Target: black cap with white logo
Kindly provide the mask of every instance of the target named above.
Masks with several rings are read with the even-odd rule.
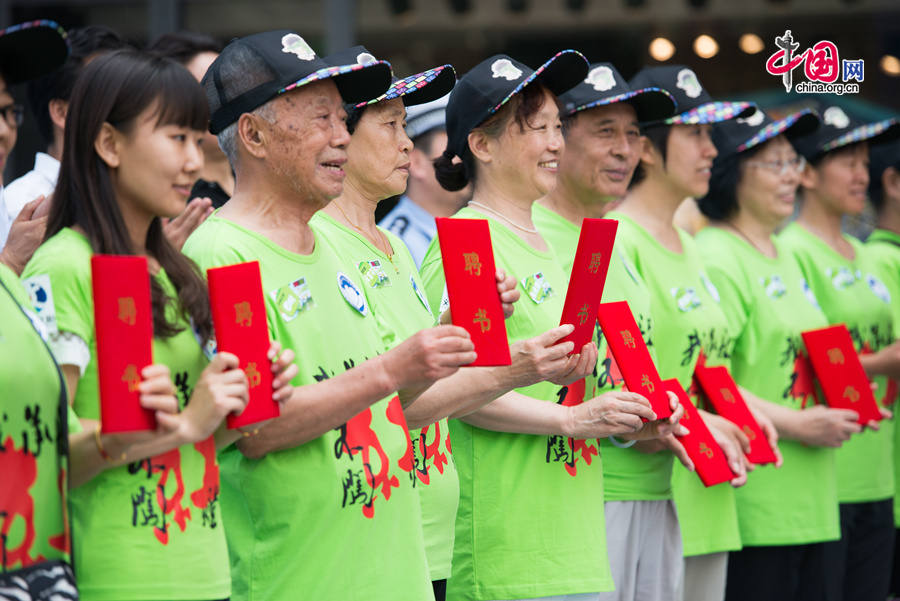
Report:
[[[779,135],[783,134],[790,140],[806,135],[816,130],[819,124],[819,116],[809,108],[792,113],[777,121],[758,108],[749,117],[739,118],[719,123],[714,126],[713,139],[719,154],[717,158],[719,162],[728,157],[744,152],[764,143]]]
[[[794,141],[797,151],[808,160],[814,160],[827,153],[858,142],[866,141],[871,145],[883,144],[900,138],[900,123],[895,119],[891,118],[870,123],[866,123],[850,116],[840,106],[817,103],[816,108],[821,116],[821,124],[815,131]]]
[[[536,80],[558,96],[575,86],[587,76],[589,64],[582,54],[574,50],[562,50],[535,70],[506,55],[495,55],[477,65],[460,79],[450,95],[446,112],[446,126],[448,137],[448,146],[444,156],[462,156],[467,146],[468,134],[532,82]]]
[[[586,78],[576,86],[559,97],[563,115],[568,116],[594,107],[626,102],[634,107],[639,122],[649,122],[661,120],[673,115],[676,109],[676,101],[668,91],[653,86],[636,89],[632,89],[612,64],[606,62],[592,64]]]
[[[351,64],[333,65],[318,57],[300,34],[287,30],[278,30],[255,34],[232,41],[212,64],[201,82],[206,89],[211,111],[210,131],[216,134],[238,119],[242,114],[253,110],[279,95],[316,81],[333,78],[344,102],[354,104],[372,99],[384,93],[391,86],[391,70],[388,62],[375,60],[363,64],[355,61]],[[244,86],[236,80],[245,80],[262,83]]]

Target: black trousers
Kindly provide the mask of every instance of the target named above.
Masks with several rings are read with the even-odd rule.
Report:
[[[895,534],[894,553],[893,566],[892,581],[890,589],[890,593],[895,597],[900,596],[900,529],[896,529]]]
[[[822,601],[824,597],[824,583],[822,579],[825,562],[825,542],[800,545],[747,547],[729,553],[725,601]]]
[[[825,554],[826,562],[824,574],[826,586],[826,601],[884,601],[890,588],[895,532],[893,518],[893,500],[889,499],[883,501],[840,504],[841,540],[825,543]]]
[[[445,579],[440,580],[432,581],[435,601],[445,601],[446,597],[446,590],[447,580]]]

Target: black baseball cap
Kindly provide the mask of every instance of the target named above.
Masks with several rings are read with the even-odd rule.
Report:
[[[757,107],[755,111],[749,116],[721,122],[715,125],[713,131],[713,140],[719,153],[719,160],[744,152],[765,142],[781,134],[792,140],[815,131],[819,124],[819,117],[812,109],[805,109],[792,113],[781,119],[775,120]]]
[[[628,82],[632,89],[638,89],[650,87],[658,87],[671,93],[675,98],[678,113],[654,123],[663,125],[716,123],[739,117],[746,117],[753,113],[754,104],[749,102],[737,102],[715,101],[703,87],[693,70],[683,65],[645,67]]]
[[[495,55],[480,63],[462,77],[450,95],[446,111],[446,126],[448,137],[448,146],[444,156],[462,156],[467,146],[468,134],[532,82],[537,80],[557,96],[574,87],[587,76],[589,64],[582,54],[574,50],[564,50],[559,52],[535,70],[504,54]]]
[[[8,85],[20,83],[46,75],[61,66],[67,58],[69,51],[65,32],[59,24],[51,20],[35,20],[11,26],[0,31],[0,72]]]
[[[851,117],[839,106],[816,103],[815,106],[821,116],[821,123],[815,131],[794,141],[797,151],[810,161],[814,160],[830,152],[858,142],[867,141],[870,146],[887,143],[900,138],[900,123],[893,118],[867,123]]]
[[[318,57],[301,35],[289,30],[275,30],[251,35],[232,41],[212,63],[202,81],[211,105],[210,133],[216,134],[237,120],[242,114],[253,110],[279,95],[316,81],[333,78],[344,102],[353,104],[371,99],[384,93],[391,84],[391,70],[388,62],[375,60],[363,64],[355,61],[349,64],[333,65]],[[252,71],[252,77],[266,79],[261,83],[232,95],[225,92],[229,85],[222,71],[234,71],[235,56],[242,51],[248,51],[253,57],[252,69],[240,64],[238,71]]]
[[[672,116],[676,109],[676,101],[670,93],[657,87],[648,87],[633,90],[610,62],[592,63],[586,78],[572,89],[560,95],[559,100],[563,107],[562,116],[570,116],[580,111],[600,106],[622,102],[626,102],[634,107],[639,122],[648,122],[657,121]]]
[[[433,101],[446,95],[452,90],[456,82],[456,75],[452,65],[446,64],[403,78],[392,77],[392,83],[386,92],[376,97],[355,104],[354,108],[361,108],[367,105],[397,98],[402,98],[404,106],[413,106]],[[335,65],[358,63],[368,63],[378,60],[363,46],[356,46],[325,57],[326,62]]]

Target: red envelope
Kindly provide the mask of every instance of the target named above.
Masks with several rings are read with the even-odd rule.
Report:
[[[751,451],[746,456],[753,463],[760,465],[771,463],[775,463],[777,459],[758,423],[753,416],[749,409],[728,369],[724,366],[708,367],[698,363],[693,374],[705,397],[710,401],[718,414],[739,426],[750,441]]]
[[[604,303],[599,304],[598,318],[606,340],[625,381],[628,390],[641,394],[648,399],[659,420],[672,416],[669,400],[648,350],[628,304],[625,300],[620,302]]]
[[[571,340],[575,345],[572,353],[577,352],[592,339],[596,317],[601,300],[618,224],[617,220],[585,218],[582,225],[560,324],[569,323],[575,325],[575,331],[561,341]]]
[[[831,408],[848,409],[858,412],[859,416],[858,423],[863,424],[873,420],[877,421],[882,419],[877,403],[848,331],[844,323],[829,327],[801,333],[808,352],[810,362],[821,385],[827,403]]]
[[[690,432],[686,435],[677,437],[694,463],[698,475],[705,486],[709,487],[723,482],[727,482],[738,476],[731,470],[724,452],[714,438],[699,412],[693,405],[684,389],[676,378],[661,381],[665,389],[676,394],[685,410],[684,415],[680,421]]]
[[[257,260],[228,266],[207,269],[211,308],[218,350],[235,354],[239,359],[241,368],[246,374],[249,385],[249,403],[240,415],[229,414],[226,418],[228,428],[236,428],[280,416],[279,404],[271,398],[273,394],[271,365],[267,355],[270,345],[259,265]]]
[[[139,256],[93,255],[91,261],[101,422],[101,432],[107,433],[152,430],[156,428],[155,412],[140,407],[138,386],[141,380],[141,370],[152,363],[152,345],[153,333],[150,284],[146,257]]]
[[[497,291],[496,272],[488,221],[483,219],[436,218],[436,223],[453,324],[468,330],[475,347],[477,358],[470,366],[511,365],[507,334],[501,300]]]

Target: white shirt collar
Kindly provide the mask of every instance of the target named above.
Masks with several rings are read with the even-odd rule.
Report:
[[[58,160],[47,154],[42,152],[38,152],[35,157],[35,161],[33,170],[50,182],[55,186],[57,181],[60,167],[60,163]]]

